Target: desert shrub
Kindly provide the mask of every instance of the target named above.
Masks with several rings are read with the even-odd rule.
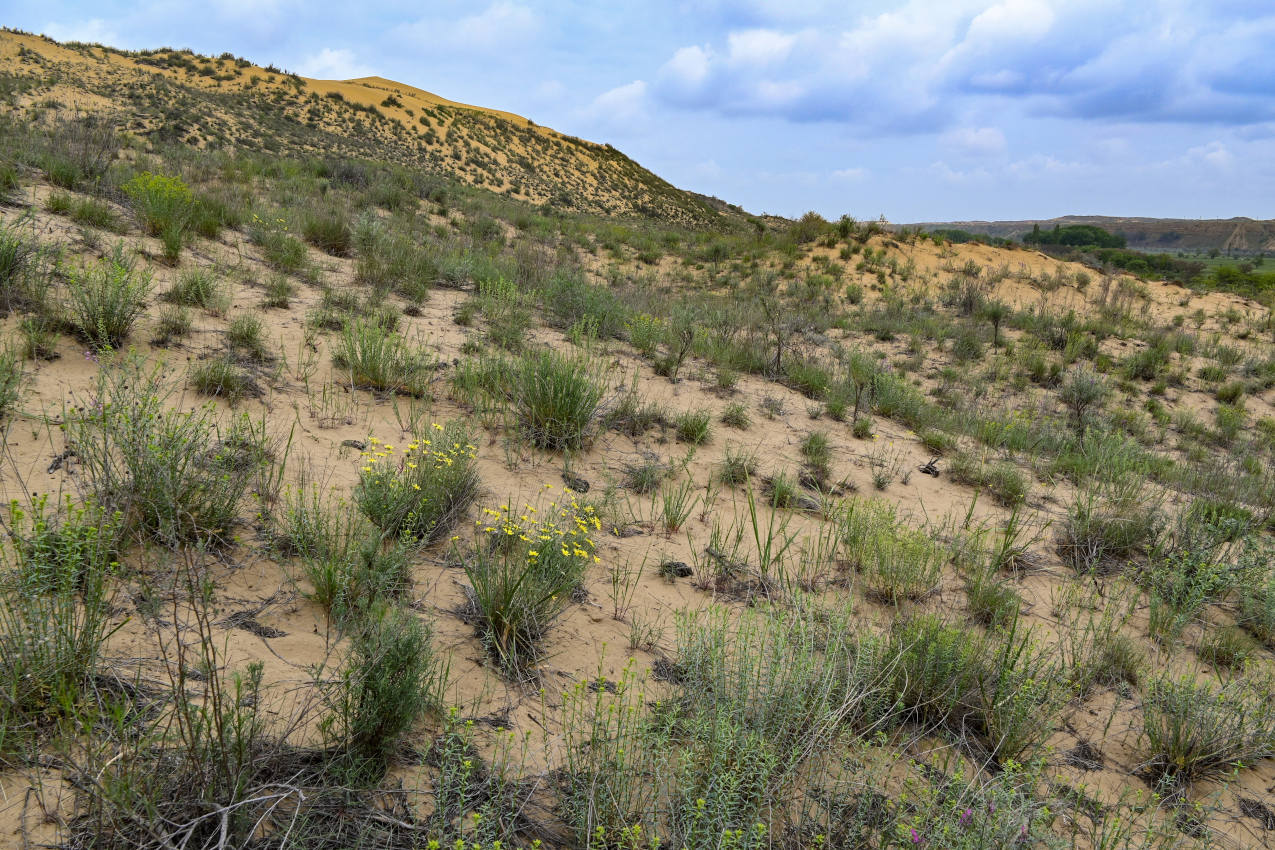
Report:
[[[523,346],[526,334],[532,323],[532,317],[527,296],[512,283],[502,277],[480,282],[477,302],[487,323],[487,337],[494,344],[503,349],[513,352],[519,351]]]
[[[184,271],[161,297],[166,301],[178,305],[196,307],[215,313],[223,312],[228,305],[229,297],[222,282],[211,270],[204,268],[194,268]]]
[[[1149,553],[1160,538],[1162,523],[1157,510],[1144,498],[1139,485],[1114,486],[1106,492],[1095,489],[1079,494],[1062,525],[1058,537],[1058,549],[1065,562],[1078,572],[1115,570]]]
[[[663,409],[656,403],[644,401],[634,388],[622,394],[618,401],[607,410],[603,416],[602,427],[608,430],[614,430],[632,437],[638,437],[667,422],[667,417]]]
[[[1022,603],[1021,597],[1011,584],[1006,582],[1002,574],[992,564],[992,568],[977,567],[967,579],[965,585],[970,613],[974,620],[984,625],[995,627],[1004,627],[1010,624],[1017,616]]]
[[[1249,549],[1243,556],[1248,575],[1239,590],[1237,623],[1260,641],[1268,646],[1275,646],[1275,569],[1271,568],[1265,552],[1257,549]]]
[[[433,543],[446,535],[476,499],[479,487],[475,447],[471,444],[468,432],[461,423],[449,423],[446,427],[435,423],[429,432],[418,435],[400,451],[390,445],[374,440],[365,455],[354,497],[358,507],[389,537],[404,537]]]
[[[1216,627],[1202,640],[1198,648],[1198,656],[1204,661],[1220,669],[1227,670],[1243,669],[1257,651],[1257,644],[1241,627]]]
[[[25,751],[66,711],[74,712],[82,699],[90,694],[104,642],[116,628],[112,611],[116,518],[90,506],[79,512],[74,508],[59,522],[46,512],[46,503],[39,499],[27,513],[11,506],[9,530],[15,536],[4,554],[7,568],[0,575],[0,760],[11,754]]]
[[[935,542],[932,535],[922,530],[909,528],[900,521],[892,504],[879,499],[852,498],[846,502],[837,516],[838,532],[845,557],[851,567],[858,571],[870,597],[893,604],[906,600],[921,598],[937,589],[943,566],[949,558],[948,553]]]
[[[580,504],[574,497],[564,497],[564,501],[541,506],[534,512],[518,512],[506,505],[499,510],[487,508],[476,528],[474,545],[460,557],[471,584],[474,610],[487,651],[508,672],[517,676],[538,657],[540,641],[569,604],[582,579],[585,568],[596,560],[593,535],[602,525],[590,506]]]
[[[4,421],[16,408],[25,380],[25,374],[22,362],[16,350],[11,347],[0,348],[0,422]]]
[[[327,210],[322,212],[309,211],[302,218],[301,227],[302,235],[305,241],[331,256],[346,257],[351,255],[353,242],[353,233],[346,217],[335,211]]]
[[[1143,704],[1143,728],[1148,771],[1177,783],[1220,775],[1233,767],[1275,755],[1275,705],[1268,699],[1272,682],[1237,679],[1215,687],[1186,678],[1177,679],[1164,676],[1146,683]]]
[[[137,271],[132,260],[126,257],[122,243],[116,245],[112,254],[90,268],[81,267],[70,271],[64,308],[68,322],[84,340],[99,350],[119,348],[126,340],[133,325],[143,312],[152,281],[149,273]]]
[[[1100,406],[1107,393],[1107,388],[1102,379],[1092,372],[1082,368],[1076,368],[1070,372],[1059,390],[1059,398],[1066,407],[1073,425],[1078,435],[1083,438],[1091,417],[1093,409]]]
[[[87,226],[100,228],[116,232],[124,231],[113,209],[101,201],[90,198],[77,198],[66,194],[54,193],[47,199],[45,207],[51,213],[68,216],[75,223]]]
[[[409,344],[403,336],[368,320],[356,319],[346,323],[333,355],[333,364],[348,372],[351,383],[357,387],[418,397],[428,396],[434,359],[423,350]]]
[[[711,413],[707,410],[700,409],[679,414],[674,420],[675,433],[679,441],[693,445],[701,445],[708,442],[711,437]]]
[[[193,193],[180,178],[143,172],[134,176],[122,185],[123,192],[128,196],[144,230],[147,235],[162,237],[166,234],[182,234],[189,228],[194,212],[196,201]]]
[[[23,359],[52,361],[60,356],[57,347],[60,326],[55,317],[40,315],[28,315],[19,320],[17,330],[21,337],[17,350]]]
[[[260,468],[269,460],[270,450],[261,429],[244,415],[222,422],[213,406],[179,409],[170,404],[176,388],[164,379],[159,367],[147,370],[138,360],[129,359],[100,370],[93,403],[81,405],[64,413],[69,444],[75,446],[85,483],[99,505],[122,516],[126,530],[172,544],[189,541],[214,542],[225,539]]]
[[[349,655],[336,682],[326,686],[326,696],[332,712],[325,722],[326,731],[344,751],[346,774],[357,783],[374,783],[383,777],[399,745],[400,739],[426,711],[440,709],[447,670],[434,652],[431,629],[408,609],[385,605],[369,615],[368,621],[353,636]]]
[[[556,327],[568,328],[582,322],[592,323],[599,339],[619,338],[623,333],[629,310],[609,288],[589,283],[580,273],[561,271],[552,275],[540,289],[541,298]]]
[[[1010,507],[1020,504],[1025,500],[1028,490],[1027,480],[1021,471],[1009,461],[990,463],[970,453],[958,451],[948,462],[949,475],[955,482],[986,490],[999,505]]]
[[[825,432],[816,431],[808,434],[802,441],[799,447],[807,469],[815,481],[822,482],[826,480],[831,473],[831,466],[832,450],[827,436]]]
[[[271,359],[270,352],[264,337],[264,326],[260,318],[254,314],[241,314],[231,321],[226,329],[226,341],[237,355],[251,361],[262,363]]]
[[[514,367],[513,399],[523,427],[532,443],[543,449],[554,451],[579,448],[586,440],[596,411],[605,391],[605,366],[585,356],[570,357],[547,349],[524,356]]]
[[[37,310],[44,305],[47,285],[44,279],[42,259],[48,254],[33,237],[23,233],[23,225],[31,219],[22,217],[0,225],[0,316],[15,310]]]
[[[214,356],[191,367],[189,378],[190,387],[202,395],[222,398],[233,404],[245,398],[259,396],[261,392],[254,379],[243,369],[231,359],[225,356]]]
[[[1061,672],[1045,650],[1038,647],[1030,634],[1014,628],[1001,635],[991,636],[945,624],[932,614],[896,621],[885,647],[877,659],[897,696],[894,717],[945,729],[959,739],[974,738],[990,758],[1000,762],[1030,754],[1052,734],[1057,714],[1070,693]]]
[[[282,223],[270,224],[255,216],[248,230],[251,241],[259,247],[266,262],[279,271],[295,274],[301,272],[306,267],[307,259],[305,244],[290,234]]]

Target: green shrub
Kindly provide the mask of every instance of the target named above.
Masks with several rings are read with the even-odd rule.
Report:
[[[292,236],[280,225],[276,226],[270,225],[254,217],[254,222],[249,229],[249,235],[252,242],[260,247],[265,261],[274,268],[287,273],[299,273],[306,267],[307,255],[304,243]]]
[[[91,267],[70,270],[65,307],[68,322],[84,340],[98,350],[117,349],[125,342],[134,323],[143,312],[152,282],[149,273],[137,272],[131,259],[125,258],[123,243],[116,245],[113,254]]]
[[[1014,465],[1007,461],[988,463],[982,459],[966,452],[958,452],[949,459],[949,476],[958,483],[986,490],[998,504],[1007,507],[1012,507],[1025,501],[1028,491],[1028,483],[1022,472]]]
[[[305,241],[332,256],[347,257],[352,253],[353,233],[345,216],[333,211],[311,212],[306,213],[302,220],[302,235]]]
[[[473,589],[472,600],[485,645],[493,658],[508,672],[519,676],[538,656],[540,642],[555,620],[566,610],[582,580],[584,569],[595,561],[593,535],[602,525],[591,509],[572,498],[567,504],[555,502],[523,514],[504,506],[499,510],[484,509],[485,518],[476,527],[476,539],[473,548],[460,556]]]
[[[1272,681],[1233,680],[1215,688],[1207,684],[1164,676],[1148,683],[1143,698],[1143,724],[1148,770],[1154,775],[1176,782],[1186,782],[1224,774],[1231,768],[1275,755],[1275,704],[1270,699]]]
[[[558,451],[580,448],[587,438],[594,415],[605,391],[605,366],[585,356],[569,357],[547,349],[526,356],[516,363],[512,395],[522,424],[530,440],[538,447],[551,451]]]
[[[270,450],[261,428],[245,416],[233,417],[228,424],[220,422],[214,406],[180,409],[171,404],[176,387],[163,379],[160,366],[148,371],[140,361],[131,358],[99,370],[95,402],[64,412],[69,445],[75,445],[83,479],[98,505],[123,517],[126,530],[171,544],[190,541],[217,542],[226,539],[258,470],[269,462]]]
[[[8,531],[15,536],[5,560],[14,568],[0,572],[0,758],[29,753],[62,714],[76,712],[82,700],[99,698],[94,689],[103,643],[118,627],[113,611],[114,545],[117,519],[90,506],[82,510],[72,509],[60,522],[46,513],[46,504],[41,498],[28,513],[11,506]]]
[[[1059,669],[1046,651],[1036,646],[1030,634],[1013,629],[1004,635],[994,636],[947,625],[932,614],[896,621],[885,648],[877,657],[889,686],[897,697],[894,717],[945,729],[959,739],[973,738],[996,762],[1022,758],[1040,746],[1055,730],[1056,716],[1070,694]]]
[[[366,320],[358,319],[346,323],[333,356],[334,365],[348,372],[351,383],[357,387],[418,397],[428,396],[434,359],[424,351],[409,345],[401,335]]]
[[[21,217],[0,225],[0,316],[15,310],[38,310],[45,304],[47,283],[43,278],[41,260],[46,254],[32,236],[23,233],[23,225],[29,223],[29,218]]]
[[[1078,572],[1119,569],[1127,563],[1148,554],[1160,538],[1162,526],[1156,507],[1147,502],[1138,486],[1130,485],[1115,488],[1105,493],[1095,490],[1079,494],[1060,530],[1058,537],[1058,549],[1065,562]]]
[[[822,482],[830,476],[831,468],[832,449],[826,433],[817,431],[807,435],[800,444],[800,450],[807,467],[815,479]]]
[[[451,423],[445,427],[435,424],[430,432],[418,435],[400,451],[389,445],[373,440],[371,448],[366,452],[355,494],[356,504],[388,538],[404,537],[427,542],[438,541],[452,529],[477,497],[479,485],[475,448],[464,425]]]
[[[375,783],[382,779],[399,745],[400,739],[426,711],[440,709],[446,681],[446,669],[434,653],[431,629],[407,609],[386,606],[371,614],[367,623],[353,636],[349,656],[337,681],[326,686],[326,694],[332,713],[325,723],[328,732],[344,750],[346,774],[357,783]]]
[[[196,200],[188,186],[178,178],[141,172],[122,185],[122,189],[129,198],[146,234],[159,237],[163,241],[166,258],[175,262],[195,214]]]
[[[870,597],[893,604],[926,596],[937,588],[948,553],[935,542],[932,535],[922,530],[908,528],[900,521],[892,504],[881,500],[853,498],[846,502],[837,517],[839,535],[845,557],[851,567],[858,571]]]

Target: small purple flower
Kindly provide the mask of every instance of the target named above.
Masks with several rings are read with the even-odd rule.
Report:
[[[996,807],[994,800],[988,803],[988,811],[989,815],[995,813]]]
[[[919,845],[924,843],[925,839],[919,834],[915,828],[910,829],[911,840],[914,845]]]
[[[959,822],[962,827],[967,827],[971,823],[973,815],[973,810],[967,807],[961,814],[959,818]]]
[[[1029,832],[1027,823],[1025,821],[1021,826],[1018,840],[1021,842],[1027,842]]]

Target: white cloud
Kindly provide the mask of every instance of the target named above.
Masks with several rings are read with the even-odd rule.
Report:
[[[373,76],[375,72],[369,67],[359,62],[351,50],[344,48],[330,48],[326,47],[302,60],[298,67],[298,73],[307,77],[321,79],[350,79],[369,76]]]
[[[768,66],[787,59],[797,40],[797,36],[768,29],[755,29],[729,33],[727,39],[729,61],[735,65]]]
[[[43,33],[60,42],[73,41],[87,43],[98,43],[110,46],[119,46],[121,42],[112,26],[101,18],[86,19],[67,24],[52,22],[44,26]]]
[[[868,174],[867,169],[860,167],[848,167],[850,168],[839,169],[832,171],[832,176],[840,180],[853,181],[859,181],[865,178]]]
[[[527,47],[528,40],[537,36],[541,27],[541,20],[531,8],[505,0],[498,0],[482,11],[454,20],[447,20],[430,17],[400,26],[396,31],[399,36],[434,51],[453,52],[479,52],[493,54]]]
[[[636,80],[611,89],[597,96],[585,110],[586,115],[597,123],[605,126],[630,128],[648,121],[647,97],[647,85],[645,81]]]

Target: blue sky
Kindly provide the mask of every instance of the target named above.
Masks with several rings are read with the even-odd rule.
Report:
[[[1275,217],[1275,0],[913,0],[906,2],[794,0],[610,0],[509,0],[315,3],[298,0],[93,0],[8,0],[2,23],[59,38],[100,42],[126,48],[189,47],[205,54],[227,51],[320,78],[382,75],[458,100],[517,112],[558,130],[614,145],[678,186],[725,198],[755,212],[798,215],[807,210],[897,221],[1050,217],[1067,213],[1188,217]]]

